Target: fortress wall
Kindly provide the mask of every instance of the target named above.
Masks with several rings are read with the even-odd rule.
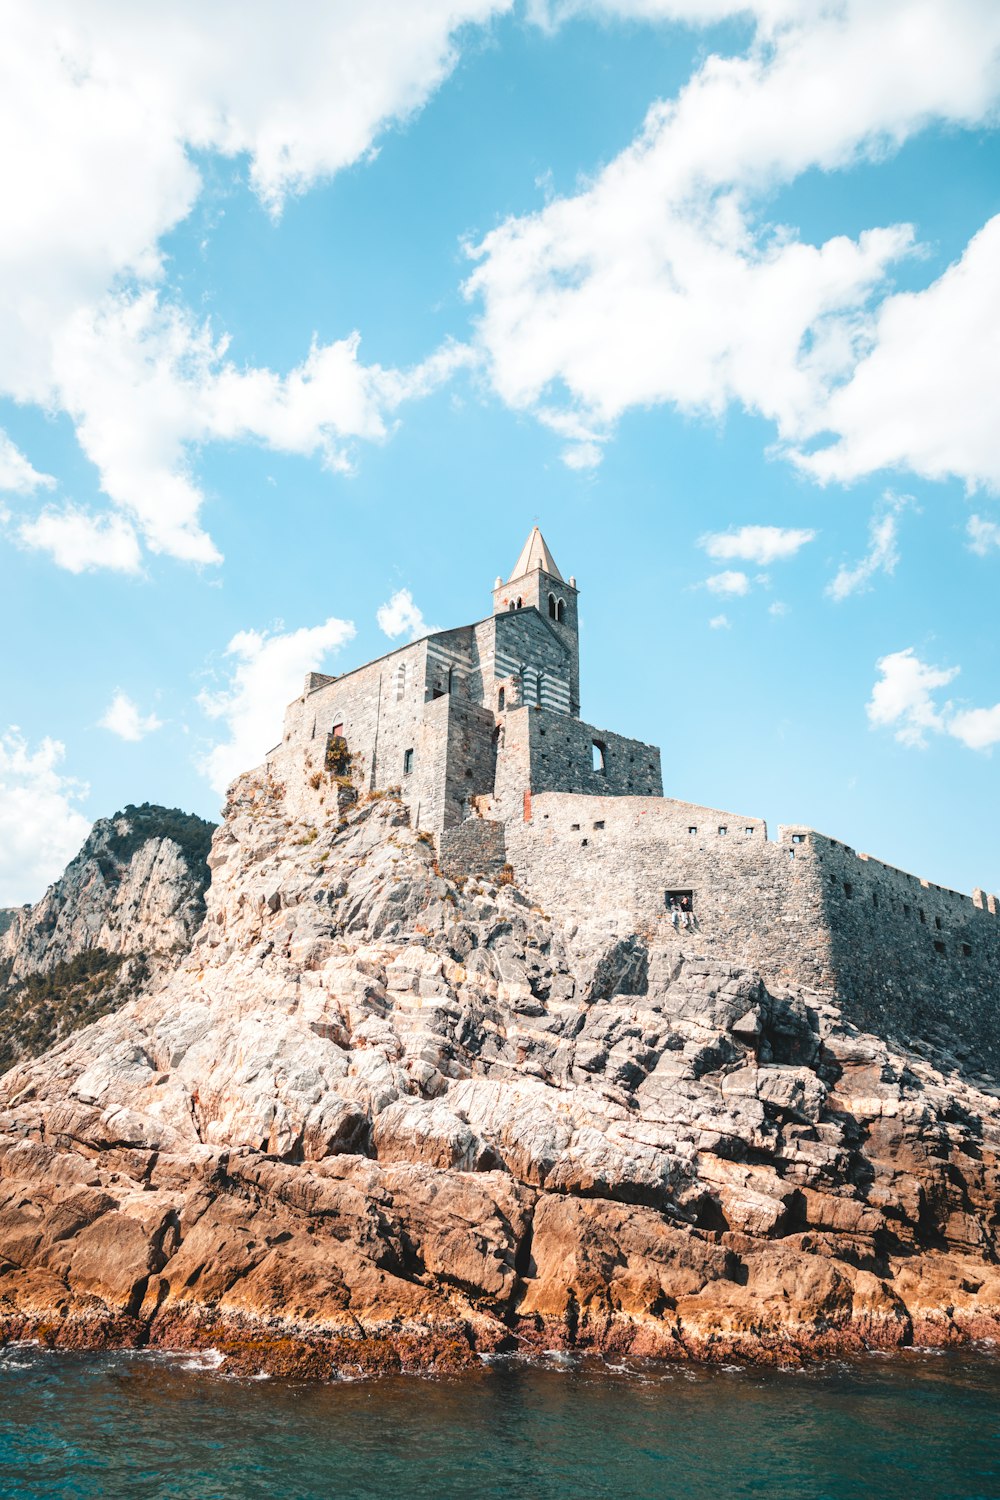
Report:
[[[838,993],[849,999],[851,1017],[864,1028],[904,1039],[928,1035],[964,1057],[977,1059],[996,1072],[1000,1063],[1000,917],[966,896],[915,877],[811,831],[806,835],[820,879],[824,925],[829,932]]]
[[[833,981],[829,943],[821,928],[823,900],[814,860],[805,849],[768,843],[764,821],[660,798],[572,796],[555,792],[532,795],[530,821],[507,826],[508,857],[518,878],[547,911],[590,926],[607,918],[609,930],[626,931],[636,927],[668,940],[673,932],[667,908],[668,891],[692,891],[697,926],[694,934],[681,932],[683,942],[757,968],[774,984],[798,982],[829,989]]]
[[[497,747],[494,714],[479,704],[462,701],[454,696],[447,700],[448,711],[444,751],[444,803],[440,821],[424,824],[433,828],[449,827],[460,822],[469,815],[471,798],[484,796],[492,797],[495,782]]]
[[[422,745],[427,673],[427,641],[417,641],[373,663],[324,684],[294,700],[287,710],[280,760],[300,760],[302,778],[323,770],[327,737],[339,723],[355,766],[357,782],[363,788],[403,785],[403,797],[414,812],[420,803],[443,803],[444,748],[437,767],[430,752],[435,742],[434,734]],[[414,749],[414,771],[404,779],[403,766],[405,750]],[[297,774],[289,766],[289,776]]]
[[[563,713],[537,708],[514,709],[502,715],[503,741],[497,772],[498,802],[504,807],[504,816],[520,816],[524,790],[534,795],[554,791],[592,796],[619,796],[662,797],[660,754],[657,747],[588,725]],[[594,770],[594,743],[603,746],[604,770]]]
[[[500,874],[506,861],[504,828],[501,823],[473,817],[456,826],[445,829],[438,836],[437,841],[440,866],[447,875],[460,877],[479,874],[495,877]]]
[[[594,797],[663,797],[659,751],[656,747],[590,726],[565,714],[534,708],[510,710],[501,716],[502,736],[497,759],[495,804],[498,817],[522,821],[525,792],[532,797],[553,792],[573,793]],[[604,772],[593,770],[593,742],[604,745]]]
[[[642,931],[672,940],[665,893],[692,890],[697,925],[694,933],[679,932],[678,944],[755,967],[770,985],[798,984],[835,993],[849,1018],[862,1029],[908,1041],[925,1037],[1000,1076],[1000,917],[968,897],[920,880],[804,827],[781,827],[778,842],[767,842],[764,821],[665,799],[599,798],[543,793],[532,796],[529,819],[507,825],[507,850],[516,878],[547,912],[584,925],[602,924],[610,932]]]
[[[531,722],[539,710],[515,709],[499,715],[499,724],[494,791],[494,810],[496,816],[506,822],[520,820],[523,816],[525,792],[531,792]]]
[[[448,818],[447,771],[449,727],[451,700],[447,694],[429,703],[420,702],[401,737],[393,732],[396,727],[390,719],[381,727],[376,786],[381,789],[395,785],[400,787],[402,797],[409,809],[413,826],[422,829],[440,829]],[[404,756],[412,749],[412,770],[406,772]],[[390,742],[383,753],[382,745],[384,741]]]
[[[531,768],[531,791],[539,793],[553,791],[601,796],[614,795],[662,797],[662,781],[658,748],[567,717],[542,711],[531,713],[529,727]],[[594,744],[599,744],[603,749],[604,770],[594,770]]]

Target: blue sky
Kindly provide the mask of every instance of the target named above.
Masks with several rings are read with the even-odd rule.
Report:
[[[490,0],[373,0],[339,7],[175,4],[165,16],[115,0],[8,6],[0,62],[0,188],[0,621],[6,638],[0,704],[0,904],[36,899],[98,816],[147,798],[216,816],[225,782],[277,740],[283,707],[310,666],[344,671],[422,630],[479,618],[537,518],[561,567],[581,585],[583,717],[662,745],[666,794],[780,821],[804,822],[942,884],[1000,890],[998,831],[1000,497],[1000,154],[1000,11],[986,0],[758,0],[575,0],[549,5]]]

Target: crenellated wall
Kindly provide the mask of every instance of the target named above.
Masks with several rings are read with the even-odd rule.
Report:
[[[759,969],[773,981],[829,987],[833,978],[829,946],[817,932],[823,903],[812,861],[803,847],[769,842],[764,820],[658,797],[615,796],[599,797],[538,792],[530,799],[530,818],[507,826],[508,855],[516,876],[547,910],[583,925],[598,923],[623,933],[637,927],[655,937],[670,936],[669,892],[693,892],[697,946]]]
[[[835,994],[859,1027],[906,1040],[923,1037],[961,1051],[1000,1074],[1000,919],[995,898],[973,898],[924,882],[803,827],[780,827],[777,842],[768,841],[764,821],[673,800],[536,793],[530,797],[527,814],[507,825],[507,852],[516,878],[546,911],[583,926],[598,924],[610,933],[637,930],[673,941],[667,893],[691,891],[696,921],[694,932],[677,931],[677,944],[757,968],[769,983],[804,985]]]
[[[996,897],[973,898],[925,881],[815,832],[808,835],[822,896],[822,922],[830,935],[831,957],[838,993],[850,995],[854,1019],[866,1029],[899,1037],[928,1036],[965,1055],[997,1058],[1000,1053],[1000,923]]]

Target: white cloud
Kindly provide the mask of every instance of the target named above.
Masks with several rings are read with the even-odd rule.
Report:
[[[0,429],[0,491],[9,492],[21,495],[31,495],[39,488],[52,488],[56,482],[51,476],[37,472],[4,431]]]
[[[405,588],[398,591],[385,603],[378,608],[376,618],[380,629],[391,639],[395,639],[407,632],[411,641],[430,633],[421,611],[414,601],[411,592]]]
[[[739,596],[746,595],[750,587],[749,579],[745,573],[741,571],[727,570],[711,576],[705,580],[705,587],[711,592],[722,595]]]
[[[873,515],[869,524],[869,551],[854,567],[842,566],[825,590],[826,594],[838,602],[868,587],[878,573],[892,575],[899,561],[898,540],[898,516],[910,501],[910,497],[898,497],[889,492],[883,498],[883,507]]]
[[[355,440],[380,441],[388,435],[390,418],[403,402],[425,395],[471,357],[465,346],[449,344],[408,372],[360,362],[357,334],[325,345],[314,343],[304,361],[283,377],[266,368],[240,368],[227,357],[228,339],[214,337],[208,324],[198,325],[182,308],[164,303],[154,290],[111,295],[98,308],[82,311],[67,328],[55,361],[62,401],[74,418],[81,447],[100,472],[102,487],[151,550],[194,563],[217,563],[220,554],[199,521],[204,494],[189,469],[189,446],[210,441],[255,441],[280,452],[319,456],[330,470],[349,471]]]
[[[140,571],[141,553],[134,529],[124,517],[114,514],[95,516],[75,506],[68,505],[60,509],[48,508],[33,520],[22,522],[16,534],[28,548],[47,551],[57,565],[75,574],[100,568],[130,573]]]
[[[162,722],[153,712],[143,717],[134,701],[121,690],[117,690],[99,724],[122,739],[131,742],[137,742],[162,727]]]
[[[816,531],[809,529],[783,528],[775,526],[747,525],[722,533],[708,533],[699,538],[698,544],[716,561],[743,560],[765,566],[776,561],[791,558],[805,545],[815,539]]]
[[[970,748],[977,750],[985,750],[1000,742],[1000,703],[989,709],[981,709],[961,710],[952,715],[947,724],[947,732]]]
[[[1000,387],[1000,214],[974,235],[960,260],[925,290],[888,297],[878,310],[870,336],[870,349],[847,380],[816,406],[812,429],[837,433],[837,441],[810,454],[798,449],[795,461],[820,480],[848,481],[880,469],[906,469],[932,480],[957,475],[971,491],[981,486],[1000,490],[1000,427],[990,395]]]
[[[768,613],[772,616],[778,618],[785,616],[789,611],[789,607],[786,602],[779,601],[775,601],[768,606]]]
[[[191,211],[202,189],[198,152],[248,159],[250,184],[267,212],[277,215],[286,199],[371,153],[381,131],[418,110],[456,64],[459,31],[509,10],[512,0],[357,0],[337,5],[301,0],[290,16],[264,0],[221,0],[209,7],[185,0],[161,8],[104,0],[81,7],[67,0],[4,7],[4,45],[0,52],[0,202],[0,394],[70,414],[105,491],[152,549],[194,561],[213,561],[219,554],[198,521],[202,495],[191,469],[190,445],[229,435],[296,452],[317,453],[337,468],[350,462],[345,440],[379,438],[401,401],[423,393],[455,367],[453,350],[408,372],[360,365],[352,337],[316,348],[286,376],[227,364],[225,339],[196,324],[188,311],[163,298],[161,242]]]
[[[876,664],[881,675],[875,684],[866,710],[871,727],[894,727],[895,739],[908,746],[926,747],[926,731],[942,731],[945,726],[943,711],[935,704],[932,695],[936,690],[949,684],[958,674],[959,668],[937,668],[920,661],[912,647],[881,657]]]
[[[591,456],[628,409],[668,402],[685,410],[718,414],[733,401],[774,421],[781,441],[793,448],[837,425],[836,395],[873,348],[872,307],[894,262],[913,249],[912,230],[903,224],[811,245],[754,217],[754,206],[765,194],[810,168],[833,170],[881,156],[935,119],[965,126],[989,118],[1000,92],[1000,10],[989,0],[837,0],[820,6],[805,0],[736,4],[629,0],[535,6],[550,23],[582,9],[614,15],[708,23],[739,11],[757,27],[744,56],[708,56],[676,98],[652,105],[639,138],[575,196],[555,199],[537,213],[506,220],[469,251],[478,262],[465,290],[479,305],[478,331],[495,388],[509,405],[550,419],[558,407],[591,431]],[[921,363],[929,378],[948,365],[932,351]],[[973,368],[991,367],[991,356],[974,352]],[[942,464],[965,463],[954,444]],[[985,402],[971,423],[982,427]]]
[[[723,613],[712,617],[708,621],[710,629],[731,629],[731,623],[726,615]]]
[[[973,750],[988,750],[1000,742],[1000,704],[987,708],[958,709],[950,700],[940,705],[933,696],[953,681],[960,671],[960,667],[938,668],[921,661],[911,647],[878,659],[877,669],[881,675],[874,685],[866,711],[871,727],[893,727],[896,740],[908,746],[926,748],[928,732],[947,734]]]
[[[12,728],[0,737],[0,905],[15,905],[37,900],[47,885],[59,876],[69,859],[76,853],[90,829],[90,822],[74,806],[88,791],[87,787],[58,769],[66,754],[63,744],[46,736],[32,751],[19,729]]]
[[[320,625],[283,633],[248,630],[235,634],[226,648],[226,655],[234,660],[226,687],[201,693],[198,702],[208,717],[224,721],[229,738],[213,746],[201,759],[200,768],[216,791],[223,792],[235,776],[259,764],[270,747],[280,738],[283,712],[288,702],[300,691],[305,672],[318,669],[328,654],[337,650],[355,636],[354,623],[331,617]]]
[[[974,514],[970,518],[967,524],[968,545],[970,550],[980,556],[986,556],[992,548],[1000,548],[1000,524]]]

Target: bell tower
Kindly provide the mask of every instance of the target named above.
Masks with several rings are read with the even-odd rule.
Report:
[[[567,650],[569,655],[571,691],[570,714],[578,718],[580,710],[578,615],[577,609],[578,591],[575,578],[564,579],[537,525],[534,525],[508,580],[497,579],[493,591],[493,614],[497,615],[508,611],[535,608]]]

